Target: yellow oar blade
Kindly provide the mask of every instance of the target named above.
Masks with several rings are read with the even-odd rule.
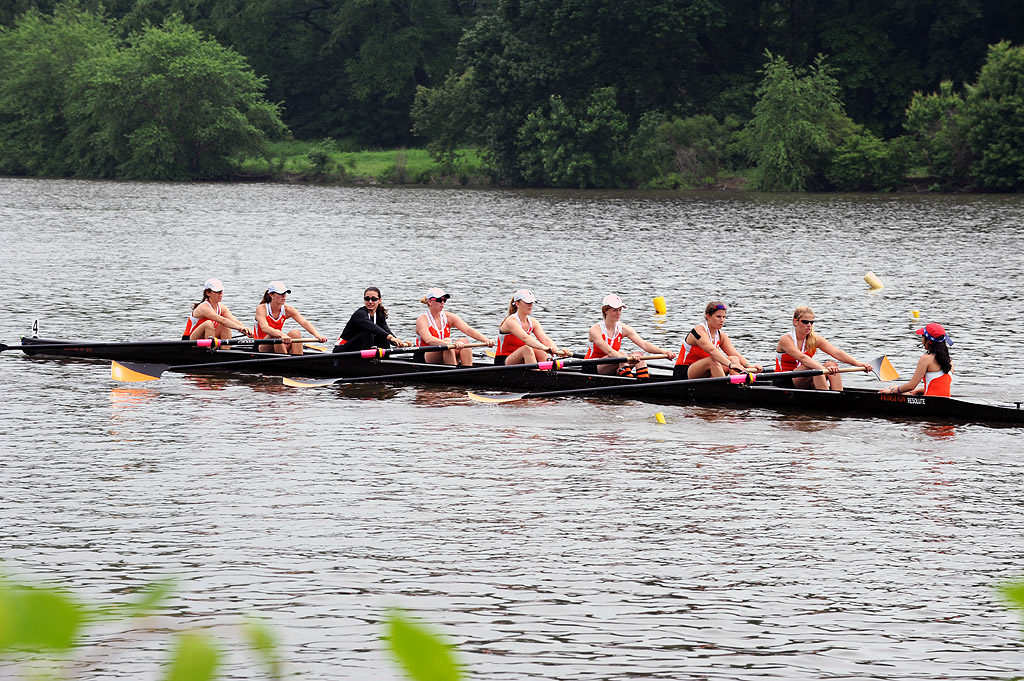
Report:
[[[484,403],[502,403],[516,401],[521,399],[525,393],[515,394],[485,395],[471,392],[467,392],[468,396],[473,401]]]
[[[166,365],[134,364],[127,366],[114,361],[111,366],[111,379],[123,382],[133,382],[154,381],[159,379],[161,374],[167,369]]]
[[[899,375],[891,363],[887,356],[881,356],[870,362],[876,375],[881,381],[891,381],[899,379]]]
[[[331,385],[337,382],[337,379],[309,380],[302,380],[283,377],[282,380],[283,384],[293,387],[302,388],[321,387]]]

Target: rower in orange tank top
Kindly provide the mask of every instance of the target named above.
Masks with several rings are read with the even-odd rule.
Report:
[[[707,377],[723,377],[729,374],[745,372],[754,373],[762,370],[762,366],[748,361],[735,347],[729,337],[723,329],[728,309],[722,301],[712,301],[705,308],[705,321],[692,329],[685,337],[677,358],[673,373],[674,378],[685,379]]]
[[[253,337],[254,332],[242,324],[230,311],[227,305],[222,302],[224,288],[222,282],[218,279],[212,278],[204,281],[203,300],[193,305],[193,309],[186,322],[186,327],[181,340],[192,340],[212,338],[225,339],[231,338],[232,330],[239,331],[248,337]]]
[[[843,390],[842,374],[838,373],[839,365],[834,361],[819,362],[812,358],[818,349],[839,361],[868,370],[873,369],[870,364],[857,360],[831,343],[824,337],[814,332],[815,314],[809,306],[800,306],[794,311],[792,321],[793,329],[781,337],[776,346],[776,371],[817,370],[829,372],[820,375],[777,379],[772,382],[778,387],[811,388],[821,390]]]
[[[442,289],[434,287],[428,290],[420,302],[427,305],[427,311],[416,320],[417,337],[415,342],[417,347],[446,346],[454,344],[454,348],[441,351],[429,351],[423,353],[423,358],[426,363],[468,366],[473,365],[472,348],[463,347],[467,344],[464,339],[451,340],[451,331],[453,327],[474,339],[493,347],[496,343],[470,326],[458,315],[445,309],[446,303],[452,297]]]
[[[617,364],[582,365],[582,372],[587,373],[633,375],[634,371],[637,378],[649,378],[649,371],[645,361],[638,359],[643,353],[637,352],[627,354],[621,350],[622,338],[627,338],[639,347],[647,352],[666,355],[668,359],[675,359],[676,353],[664,350],[640,337],[633,327],[623,324],[621,320],[625,306],[620,297],[614,294],[609,294],[602,301],[602,321],[592,326],[589,332],[590,345],[584,359],[611,357],[621,357],[627,361]]]
[[[282,339],[282,343],[257,345],[257,351],[285,353],[300,355],[304,352],[303,343],[292,343],[294,339],[301,338],[301,332],[296,329],[285,332],[283,328],[286,320],[291,319],[322,343],[327,342],[327,338],[322,334],[292,306],[286,303],[287,295],[292,292],[281,280],[270,281],[257,309],[255,315],[256,324],[254,337],[258,339],[271,338]]]
[[[508,314],[499,326],[499,338],[495,358],[495,365],[514,364],[529,364],[544,361],[551,355],[557,354],[564,357],[573,354],[568,350],[559,348],[545,333],[539,321],[530,316],[537,299],[531,291],[521,288],[514,294],[509,306]]]

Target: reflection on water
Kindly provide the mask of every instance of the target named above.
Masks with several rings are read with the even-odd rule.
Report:
[[[948,426],[863,417],[821,418],[762,410],[571,398],[487,406],[470,402],[457,387],[375,384],[293,390],[272,376],[169,375],[140,387],[111,384],[108,363],[29,360],[9,352],[0,355],[0,377],[8,391],[0,405],[4,569],[64,580],[92,600],[112,601],[170,573],[180,577],[182,596],[168,607],[169,629],[223,624],[233,613],[256,612],[281,628],[288,673],[316,679],[396,679],[379,645],[380,621],[389,606],[403,606],[446,632],[475,676],[490,679],[1006,679],[1024,669],[1019,620],[995,604],[991,585],[1019,574],[1024,524],[1019,428]],[[5,226],[0,281],[20,282],[5,311],[3,338],[14,338],[40,317],[48,335],[93,338],[175,337],[203,279],[218,275],[235,316],[249,320],[268,279],[283,278],[293,290],[290,300],[323,330],[339,331],[369,284],[381,286],[397,335],[409,337],[427,285],[452,291],[451,309],[492,336],[516,287],[530,287],[540,296],[536,314],[552,337],[581,350],[606,293],[614,291],[628,302],[625,321],[658,345],[675,348],[712,298],[732,301],[727,329],[745,353],[767,364],[796,304],[812,304],[824,335],[858,358],[887,354],[905,374],[921,351],[908,310],[956,329],[957,392],[1000,401],[1021,400],[1020,346],[1012,344],[1024,321],[1024,281],[1024,200],[1020,197],[743,196],[575,192],[456,191],[0,180],[0,218]],[[87,661],[86,677],[135,679],[166,655],[148,640],[125,656]],[[593,232],[647,249],[552,248],[551,243],[582,243]],[[747,248],[718,251],[711,271],[702,248],[709,234],[732,238]],[[288,243],[252,236],[292,231],[301,224],[303,238]],[[926,268],[914,268],[920,243],[937,244]],[[870,295],[861,277],[875,270],[887,287]],[[662,319],[649,315],[652,296],[665,295],[668,311]],[[978,327],[977,312],[995,300],[1000,311]],[[213,232],[219,248],[198,254],[193,246]],[[124,264],[125,238],[147,268]],[[859,245],[837,261],[831,257],[836,243]],[[105,292],[82,303],[103,271]],[[253,678],[232,660],[226,678]],[[985,278],[972,272],[978,261],[993,264]],[[516,257],[507,257],[510,233],[516,237]]]

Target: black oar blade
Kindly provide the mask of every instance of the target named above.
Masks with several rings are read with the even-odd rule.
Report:
[[[283,384],[293,387],[303,388],[322,387],[332,385],[339,381],[336,379],[306,380],[295,379],[287,377],[283,377],[282,380]]]
[[[521,400],[529,393],[521,393],[509,394],[511,393],[492,395],[486,395],[472,392],[468,392],[468,397],[474,401],[484,403],[503,403]]]
[[[121,363],[114,361],[111,366],[111,379],[123,382],[138,382],[158,380],[162,374],[170,368],[169,365],[157,364],[131,363],[127,362]]]

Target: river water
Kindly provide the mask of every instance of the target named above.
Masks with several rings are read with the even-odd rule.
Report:
[[[472,403],[461,390],[402,385],[292,390],[273,377],[191,377],[172,374],[153,384],[115,384],[105,364],[33,360],[8,350],[0,356],[1,557],[7,574],[60,581],[90,603],[116,602],[166,575],[178,578],[177,593],[153,632],[99,627],[77,667],[80,678],[155,678],[171,630],[210,628],[230,653],[225,678],[256,677],[234,628],[243,613],[265,617],[281,637],[287,673],[310,679],[399,679],[379,639],[388,608],[401,607],[447,636],[473,679],[1003,679],[1024,673],[1024,629],[995,593],[998,583],[1024,575],[1024,470],[1021,429],[779,414],[770,411],[656,406],[624,399],[573,399],[495,406]],[[206,277],[225,280],[225,303],[248,320],[268,279],[284,279],[293,291],[288,300],[330,335],[338,333],[368,284],[382,288],[394,331],[409,338],[426,287],[441,285],[452,294],[451,309],[492,335],[515,288],[532,288],[541,300],[535,312],[555,341],[579,350],[607,292],[617,292],[628,304],[625,321],[658,345],[676,348],[709,299],[730,304],[727,330],[747,356],[767,364],[796,304],[813,305],[822,335],[862,360],[886,353],[906,376],[920,353],[911,310],[945,325],[955,340],[956,394],[1000,402],[1020,400],[1024,369],[1024,199],[1017,197],[584,193],[238,185],[135,184],[0,179],[1,281],[5,290],[0,339],[10,345],[38,319],[42,336],[116,340],[177,337]],[[861,278],[870,269],[887,285],[873,294]],[[654,317],[651,298],[666,298],[668,316]],[[872,385],[865,377],[847,375],[849,385]]]

